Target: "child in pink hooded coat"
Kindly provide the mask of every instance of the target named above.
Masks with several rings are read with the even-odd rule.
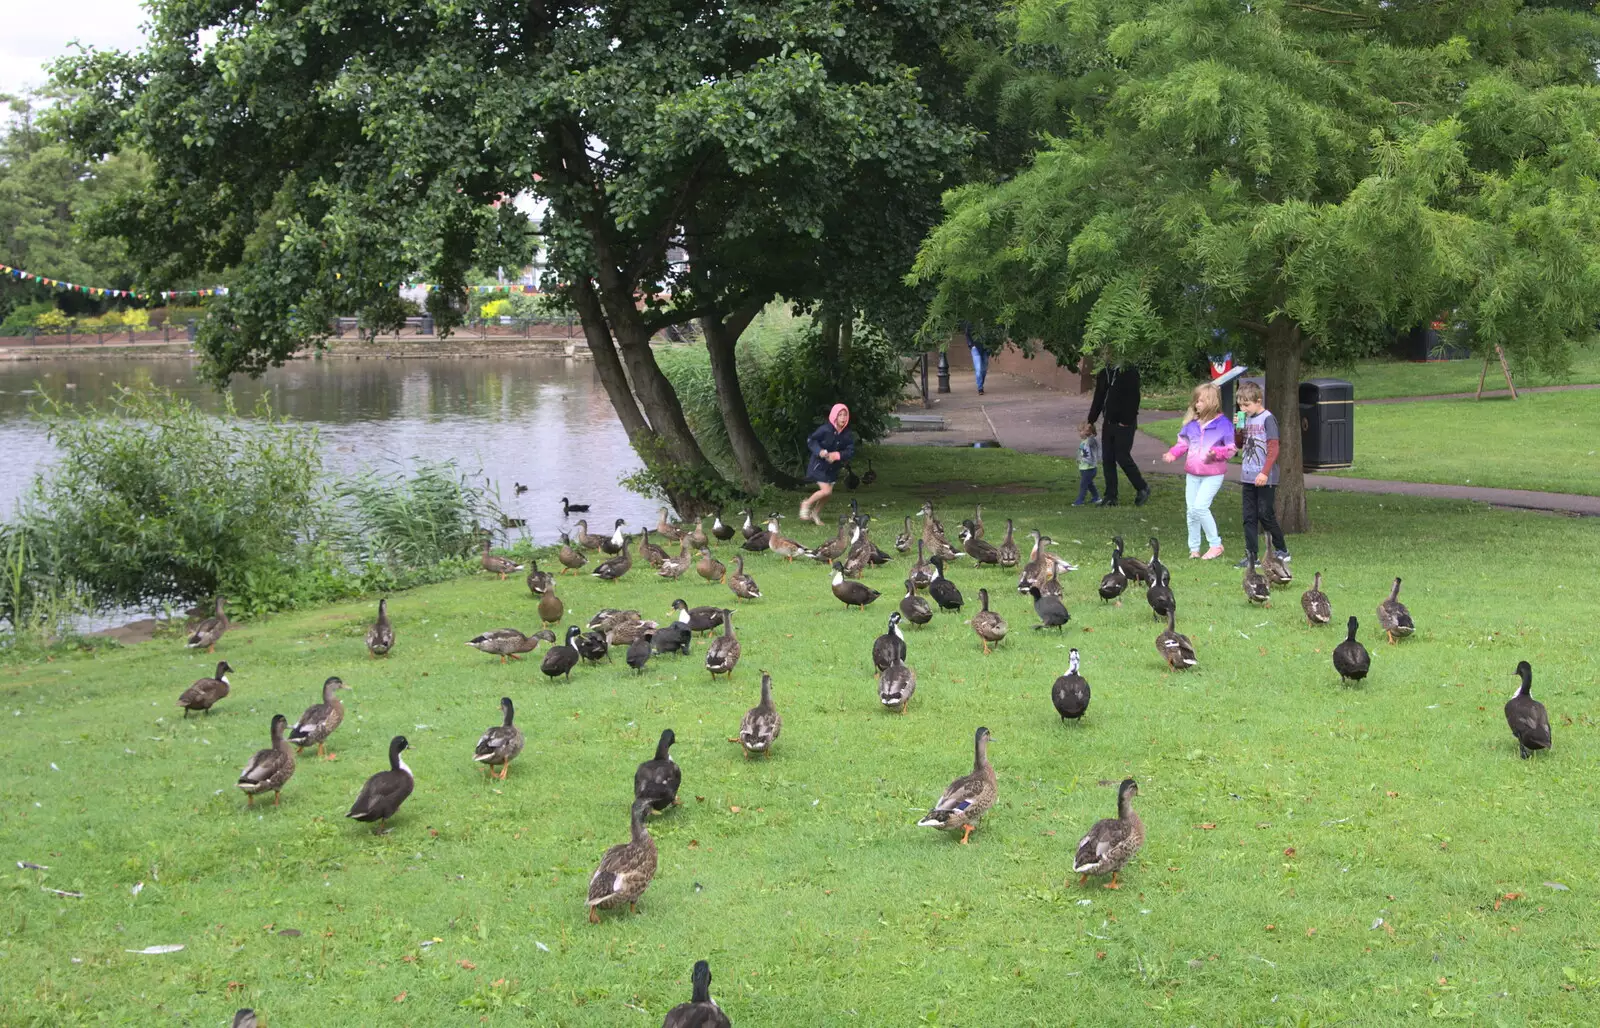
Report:
[[[1220,392],[1214,384],[1204,383],[1196,387],[1177,442],[1163,457],[1169,463],[1185,456],[1188,540],[1191,558],[1202,557],[1200,550],[1202,531],[1210,546],[1202,558],[1209,560],[1219,557],[1224,551],[1210,506],[1224,481],[1228,461],[1236,451],[1232,422],[1221,412]]]
[[[818,427],[806,441],[811,457],[806,470],[806,480],[817,483],[817,491],[801,503],[800,518],[823,526],[819,511],[831,495],[841,462],[847,462],[852,458],[856,442],[855,434],[848,429],[851,414],[845,404],[836,402],[831,409],[826,423]]]

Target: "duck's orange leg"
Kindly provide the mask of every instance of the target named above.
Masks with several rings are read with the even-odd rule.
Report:
[[[960,844],[965,845],[969,843],[969,839],[974,829],[974,826],[970,824],[963,825],[963,833],[962,837],[959,841]]]

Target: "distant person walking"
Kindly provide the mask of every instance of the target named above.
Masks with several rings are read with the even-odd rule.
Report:
[[[1211,547],[1202,556],[1208,561],[1223,555],[1223,546],[1210,506],[1224,481],[1228,461],[1236,451],[1232,423],[1221,411],[1220,390],[1209,382],[1195,387],[1191,404],[1185,413],[1178,441],[1163,457],[1169,463],[1185,456],[1188,540],[1191,558],[1202,557],[1200,546],[1203,532]]]
[[[981,345],[975,340],[970,323],[963,323],[963,331],[971,354],[977,391],[979,395],[984,395],[984,391],[988,361],[988,356]]]
[[[1095,484],[1097,470],[1101,460],[1102,447],[1100,441],[1096,438],[1094,425],[1089,422],[1082,422],[1079,427],[1080,441],[1078,451],[1078,466],[1080,474],[1080,485],[1079,492],[1072,506],[1079,506],[1084,504],[1086,497],[1095,505],[1101,504],[1101,499]]]
[[[800,518],[823,526],[819,511],[831,495],[841,462],[849,461],[853,455],[856,438],[848,429],[850,414],[846,404],[838,403],[832,407],[826,423],[818,427],[808,438],[807,443],[811,456],[805,475],[806,480],[817,484],[817,491],[800,504]]]
[[[1086,420],[1093,425],[1103,411],[1105,415],[1102,457],[1106,475],[1103,504],[1107,506],[1118,506],[1118,487],[1117,466],[1121,467],[1135,491],[1135,506],[1142,506],[1149,498],[1150,490],[1131,453],[1136,430],[1141,394],[1137,367],[1116,366],[1102,368],[1096,375],[1093,400]]]
[[[1264,407],[1262,390],[1259,384],[1247,381],[1240,384],[1235,398],[1241,410],[1235,424],[1235,442],[1240,447],[1243,520],[1246,554],[1239,566],[1247,566],[1252,559],[1258,559],[1259,531],[1266,529],[1279,561],[1291,560],[1285,538],[1275,513],[1275,492],[1279,479],[1278,460],[1280,449],[1279,427],[1273,414]]]

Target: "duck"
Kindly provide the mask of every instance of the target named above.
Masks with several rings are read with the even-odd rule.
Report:
[[[1054,627],[1061,631],[1070,620],[1070,613],[1059,596],[1045,594],[1039,587],[1034,587],[1030,589],[1035,611],[1041,622],[1034,626],[1035,630]]]
[[[882,594],[860,582],[846,579],[844,565],[836,560],[832,566],[834,571],[831,587],[833,595],[848,607],[859,607],[864,611],[867,605],[875,601]]]
[[[855,491],[859,486],[861,481],[860,477],[854,469],[852,463],[846,463],[844,466],[845,474],[843,477],[843,483],[848,491]]]
[[[707,633],[724,624],[724,608],[710,606],[701,606],[690,609],[682,598],[673,601],[672,608],[677,611],[677,622],[684,625],[691,632]]]
[[[897,552],[902,553],[908,552],[914,537],[912,529],[910,516],[906,515],[904,519],[903,529],[896,537],[894,546]]]
[[[588,916],[591,923],[600,924],[599,909],[627,905],[632,912],[637,913],[638,901],[653,879],[657,865],[657,848],[645,825],[645,819],[651,807],[649,800],[636,799],[630,810],[630,841],[607,848],[589,884],[587,898]]]
[[[500,656],[502,665],[509,659],[520,660],[522,654],[530,653],[537,649],[539,640],[516,629],[507,627],[488,631],[472,638],[466,644],[488,654]]]
[[[710,996],[711,975],[708,962],[700,959],[694,965],[692,975],[692,992],[690,1002],[676,1005],[667,1014],[662,1028],[731,1028],[731,1021]]]
[[[529,491],[530,487],[519,482],[514,482],[514,495],[521,495]]]
[[[574,513],[587,513],[590,509],[590,505],[586,503],[578,504],[571,503],[567,497],[562,497],[561,500],[564,516],[569,516]]]
[[[665,558],[657,568],[658,576],[671,581],[677,580],[693,566],[694,560],[688,540],[680,541],[680,551],[677,556]]]
[[[1332,653],[1332,662],[1335,669],[1340,675],[1341,683],[1360,682],[1366,677],[1370,669],[1370,655],[1366,649],[1357,639],[1358,619],[1353,615],[1348,618],[1346,640],[1336,645]]]
[[[609,647],[628,647],[646,634],[655,630],[658,626],[656,621],[643,619],[635,617],[614,623],[604,632],[604,637]]]
[[[1310,626],[1330,624],[1332,615],[1330,599],[1322,590],[1322,572],[1314,572],[1313,586],[1302,594],[1301,605]]]
[[[936,572],[932,564],[924,558],[924,542],[917,540],[917,559],[911,570],[911,579],[918,589],[926,589],[931,583]]]
[[[1045,566],[1044,573],[1035,586],[1030,586],[1028,591],[1031,596],[1032,588],[1037,588],[1042,595],[1061,598],[1063,594],[1056,562],[1050,561]]]
[[[634,782],[635,799],[646,801],[653,812],[659,813],[678,803],[677,795],[681,782],[681,770],[670,755],[670,750],[676,741],[674,729],[668,728],[662,731],[653,758],[637,766]]]
[[[714,638],[708,648],[705,665],[713,680],[719,674],[727,674],[730,678],[741,656],[741,646],[734,632],[731,610],[723,610],[723,635]]]
[[[232,1028],[258,1028],[258,1021],[255,1010],[248,1008],[242,1008],[236,1011],[232,1024]]]
[[[252,807],[255,795],[271,791],[274,796],[273,805],[278,807],[282,788],[293,775],[296,768],[295,755],[284,735],[288,720],[283,714],[274,714],[270,723],[270,747],[256,752],[240,774],[237,786],[247,794],[247,807]]]
[[[1091,693],[1089,684],[1080,673],[1080,653],[1075,647],[1069,650],[1069,662],[1067,671],[1056,679],[1052,687],[1051,695],[1052,703],[1062,720],[1081,721],[1089,706]]]
[[[537,607],[538,615],[542,624],[547,625],[555,624],[561,620],[565,612],[565,604],[552,586],[540,597]]]
[[[611,535],[601,540],[599,547],[600,551],[610,555],[616,555],[623,552],[628,537],[622,530],[626,523],[625,519],[619,518],[614,521],[614,528]]]
[[[764,528],[747,537],[741,548],[750,552],[763,552],[769,549],[771,535],[769,529]],[[768,518],[768,525],[774,524],[779,516],[775,511]]]
[[[1156,646],[1158,651],[1172,670],[1184,670],[1196,666],[1198,662],[1192,641],[1186,636],[1175,630],[1175,610],[1167,614],[1167,628],[1156,637]]]
[[[1000,566],[1008,569],[1016,567],[1020,560],[1020,550],[1014,538],[1014,529],[1013,520],[1008,518],[1006,522],[1006,534],[997,549],[997,556]]]
[[[379,822],[379,833],[387,832],[387,820],[395,815],[414,789],[414,775],[400,755],[409,746],[407,738],[398,734],[391,741],[389,748],[390,769],[373,775],[367,779],[346,817],[362,822]]]
[[[887,667],[897,659],[904,661],[906,654],[906,645],[904,636],[899,627],[903,616],[896,611],[889,615],[886,631],[874,641],[872,649],[872,658],[876,673],[881,675]]]
[[[1163,564],[1158,567],[1153,561],[1151,570],[1152,582],[1146,592],[1146,599],[1155,617],[1163,619],[1168,612],[1175,612],[1176,606],[1175,597],[1170,586],[1170,572]]]
[[[508,774],[511,763],[523,750],[525,742],[523,731],[514,724],[514,702],[508,697],[502,697],[500,703],[503,719],[502,723],[488,728],[479,739],[475,749],[474,761],[483,764],[490,769],[490,775],[504,781]],[[497,765],[500,769],[497,776],[493,770]]]
[[[589,532],[586,520],[580,519],[576,524],[576,538],[581,547],[588,550],[599,551],[606,540],[604,536],[596,536]]]
[[[1259,573],[1256,558],[1251,554],[1247,559],[1247,566],[1242,577],[1242,585],[1244,593],[1249,602],[1266,606],[1270,606],[1270,586],[1267,580]]]
[[[604,607],[597,611],[589,620],[587,624],[587,629],[597,631],[603,635],[609,633],[611,629],[622,623],[640,619],[641,615],[639,610]]]
[[[933,609],[926,599],[918,595],[913,580],[907,578],[904,583],[906,592],[899,604],[899,608],[904,620],[919,626],[929,623],[933,616]]]
[[[980,503],[975,505],[974,516],[968,520],[969,525],[975,538],[982,539],[984,535],[984,524],[982,516],[983,505]]]
[[[522,571],[524,566],[509,558],[494,554],[490,551],[490,541],[487,537],[483,539],[480,563],[485,570],[498,575],[500,580],[504,581],[507,575]]]
[[[1505,705],[1504,712],[1509,728],[1518,742],[1520,759],[1529,759],[1533,750],[1550,750],[1552,743],[1551,729],[1546,707],[1531,696],[1531,665],[1525,660],[1518,663],[1515,673],[1520,679],[1520,684],[1513,696]]]
[[[763,530],[753,522],[753,508],[747,508],[741,511],[744,516],[744,521],[740,531],[743,539],[748,540],[752,538]]]
[[[1153,536],[1148,539],[1152,554],[1148,567],[1150,574],[1150,584],[1153,585],[1169,573],[1169,570],[1160,559],[1160,543],[1158,538]]]
[[[177,702],[184,710],[184,719],[192,711],[199,711],[207,713],[215,703],[229,694],[231,685],[226,675],[233,670],[225,660],[217,664],[213,677],[200,678],[181,694]]]
[[[991,734],[986,727],[978,727],[974,739],[974,767],[972,773],[955,778],[926,816],[917,822],[918,827],[930,827],[939,830],[962,829],[961,845],[968,844],[970,836],[982,817],[993,804],[997,795],[997,784],[995,772],[988,758],[988,748]]]
[[[683,536],[683,541],[687,542],[691,548],[709,547],[711,540],[703,526],[703,519],[697,517]]]
[[[1266,548],[1259,564],[1261,573],[1271,587],[1276,587],[1292,583],[1293,575],[1287,564],[1282,561],[1272,549]]]
[[[629,551],[629,540],[623,536],[618,555],[601,563],[591,572],[592,576],[605,581],[617,581],[630,571],[634,562]]]
[[[663,548],[649,539],[650,529],[643,529],[640,534],[640,540],[638,544],[638,555],[652,567],[659,569],[668,556]]]
[[[395,640],[395,633],[387,613],[387,598],[380,598],[377,619],[369,628],[366,637],[366,645],[372,657],[381,657],[386,655],[392,650]]]
[[[921,539],[930,555],[950,559],[954,559],[961,554],[950,546],[944,535],[942,526],[934,514],[931,502],[926,502],[921,510],[924,521]]]
[[[963,522],[958,534],[965,552],[978,564],[999,565],[999,550],[993,545],[979,538],[972,526],[973,522],[969,519]]]
[[[989,596],[986,588],[980,588],[979,593],[981,610],[971,619],[972,630],[979,636],[983,651],[986,655],[1006,637],[1008,625],[1001,615],[989,609]]]
[[[541,596],[553,586],[554,577],[548,572],[539,570],[536,559],[530,558],[528,563],[529,571],[526,577],[526,582],[531,594],[537,597]]]
[[[781,732],[782,718],[776,709],[772,699],[772,679],[769,673],[763,669],[759,704],[747,711],[743,717],[737,739],[747,760],[754,753],[760,753],[770,758],[771,750]]]
[[[231,626],[225,610],[225,597],[219,593],[215,600],[213,616],[204,619],[195,625],[186,641],[186,648],[204,648],[207,653],[213,653],[216,644]]]
[[[1402,581],[1399,577],[1394,579],[1389,597],[1378,606],[1377,613],[1380,627],[1385,631],[1391,644],[1396,643],[1398,637],[1412,636],[1416,627],[1408,610],[1398,599]]]
[[[610,662],[609,651],[610,647],[604,632],[596,630],[585,633],[581,633],[574,639],[573,644],[582,658],[592,664],[597,664],[602,661]]]
[[[564,676],[570,681],[570,671],[579,663],[580,657],[575,641],[582,631],[575,625],[567,627],[564,644],[553,646],[546,652],[541,664],[541,671],[549,678]]]
[[[1118,788],[1117,817],[1097,821],[1080,841],[1073,862],[1073,872],[1080,874],[1079,885],[1085,883],[1089,875],[1111,874],[1111,881],[1103,886],[1108,889],[1120,888],[1116,875],[1137,853],[1144,843],[1145,831],[1142,822],[1132,806],[1132,798],[1140,793],[1136,781],[1128,777]]]
[[[1146,584],[1150,581],[1149,565],[1143,561],[1125,554],[1122,536],[1114,536],[1113,541],[1116,546],[1119,564],[1125,576],[1130,580],[1136,580]]]
[[[796,556],[805,556],[814,558],[818,555],[813,551],[808,549],[798,542],[783,536],[779,530],[778,519],[780,515],[774,514],[767,524],[768,547],[771,551],[784,557],[787,563],[792,563]]]
[[[557,559],[564,569],[558,574],[564,574],[568,572],[577,573],[588,561],[587,556],[572,546],[572,541],[567,533],[561,533],[561,547],[558,552]]]
[[[869,457],[867,460],[868,470],[861,475],[861,485],[871,487],[877,480],[878,476],[872,461]]]
[[[709,582],[723,582],[727,573],[725,565],[713,555],[709,549],[702,549],[696,565],[696,571],[704,579]]]
[[[928,586],[929,595],[941,609],[960,611],[965,601],[958,587],[944,575],[945,558],[936,555],[932,560],[935,570],[933,577]]]
[[[915,691],[916,685],[915,672],[905,662],[903,654],[899,654],[886,666],[878,677],[879,699],[884,708],[904,714]]]
[[[336,755],[325,750],[326,740],[340,727],[345,713],[344,706],[337,696],[338,691],[349,688],[338,676],[330,676],[322,683],[321,702],[308,707],[288,732],[288,739],[300,753],[308,746],[315,745],[317,755],[328,760],[336,760]]]
[[[1099,584],[1098,593],[1103,602],[1108,601],[1115,601],[1117,606],[1121,605],[1120,597],[1128,586],[1128,578],[1122,568],[1120,559],[1121,549],[1120,545],[1112,557],[1110,571],[1103,576]]]
[[[693,634],[686,623],[679,621],[673,621],[656,629],[653,640],[655,653],[675,653],[681,655],[691,654]]]
[[[719,541],[725,542],[732,539],[735,532],[734,528],[724,523],[721,517],[721,507],[715,511],[711,531],[712,536]]]
[[[864,536],[860,523],[854,521],[851,525],[851,541],[846,553],[840,562],[845,575],[852,578],[859,577],[870,563],[873,553],[872,548],[863,542]]]
[[[838,527],[836,537],[819,546],[815,552],[815,558],[829,563],[844,556],[854,539],[855,534],[852,530],[852,523],[848,515],[841,513],[838,517]]]
[[[726,575],[726,583],[729,589],[738,597],[742,599],[760,599],[763,595],[755,579],[744,570],[744,559],[741,553],[735,556],[735,571],[730,575]]]
[[[654,651],[654,639],[657,629],[652,628],[644,632],[630,642],[625,650],[625,664],[639,675],[643,674],[646,665]]]
[[[670,541],[680,541],[686,533],[681,527],[668,521],[667,516],[669,508],[661,507],[658,513],[658,523],[655,530],[659,536]]]

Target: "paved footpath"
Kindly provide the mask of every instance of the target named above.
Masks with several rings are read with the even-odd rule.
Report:
[[[933,396],[933,407],[924,409],[919,398],[900,407],[902,412],[940,414],[946,419],[946,431],[908,431],[891,434],[884,442],[895,445],[968,446],[982,442],[997,442],[1008,449],[1068,458],[1076,455],[1079,425],[1087,413],[1092,396],[1058,392],[1017,376],[991,371],[986,382],[986,394],[978,397],[967,376],[958,376],[949,394]],[[1401,494],[1431,498],[1475,501],[1501,507],[1600,517],[1600,497],[1521,490],[1350,478],[1316,473],[1305,476],[1307,488],[1380,494]],[[1143,471],[1166,475],[1181,474],[1181,465],[1168,465],[1160,459],[1168,446],[1157,438],[1141,431],[1136,436],[1133,454]],[[1174,416],[1171,412],[1149,412],[1149,420]]]

